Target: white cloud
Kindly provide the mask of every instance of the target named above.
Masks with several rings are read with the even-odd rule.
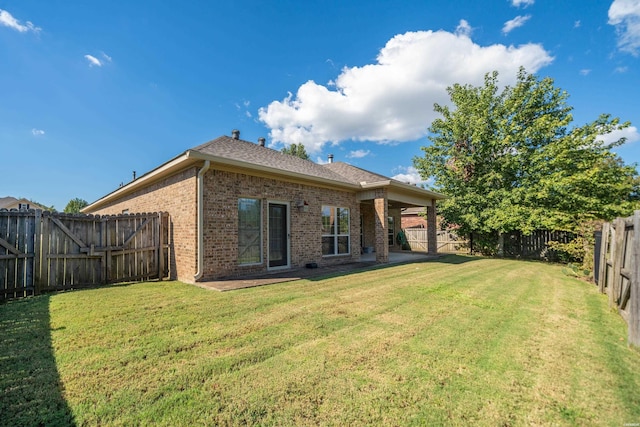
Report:
[[[41,31],[41,27],[36,27],[32,22],[28,21],[23,25],[20,21],[14,18],[8,11],[0,9],[0,25],[8,27],[20,32],[26,32],[31,31],[37,33]]]
[[[513,30],[517,28],[522,27],[531,17],[531,15],[526,15],[524,16],[520,15],[511,20],[507,21],[504,25],[502,31],[505,35],[509,33]]]
[[[316,159],[315,163],[322,165],[330,163],[328,162],[330,161],[326,158],[322,158],[324,157],[317,156]]]
[[[626,73],[628,71],[628,67],[626,66],[618,66],[620,67],[616,67],[614,70],[615,73]]]
[[[346,155],[347,158],[361,158],[365,157],[371,153],[370,150],[366,150],[361,149],[353,151]]]
[[[103,64],[99,59],[91,55],[87,54],[83,57],[89,62],[89,66],[91,67],[96,66],[101,67]]]
[[[581,22],[580,20],[576,20],[574,23],[574,28],[580,28],[581,26]]]
[[[455,34],[461,36],[465,36],[470,37],[472,33],[473,29],[467,21],[463,19],[461,19],[457,27],[456,26]]]
[[[31,131],[34,136],[40,136],[45,134],[45,132],[46,131],[34,128],[33,127],[32,131]]]
[[[519,7],[526,7],[534,4],[535,0],[511,0],[511,2],[512,6]]]
[[[97,58],[98,57],[88,54],[84,55],[84,57],[88,62],[90,67],[96,66],[98,67],[102,67],[107,62],[112,62],[112,58],[110,56],[103,52],[101,52],[101,54],[102,60]]]
[[[456,83],[482,85],[486,72],[499,71],[502,85],[514,84],[520,65],[533,73],[552,62],[553,58],[538,44],[527,44],[516,47],[499,44],[484,46],[477,45],[468,37],[443,31],[421,31],[395,35],[380,51],[375,63],[353,68],[345,67],[334,81],[335,86],[322,85],[309,81],[300,86],[295,94],[290,93],[283,101],[274,101],[259,110],[259,118],[269,129],[272,143],[303,143],[310,154],[318,153],[327,142],[335,144],[347,140],[384,142],[399,142],[415,140],[426,135],[428,127],[437,116],[433,109],[433,103],[450,104],[446,88]]]
[[[610,7],[608,12],[609,24],[615,26],[618,36],[618,48],[637,57],[640,50],[640,0],[614,0]]]
[[[401,173],[392,176],[391,178],[402,182],[417,185],[432,185],[432,179],[424,180],[416,168],[412,166],[405,167],[403,166],[399,166],[393,170]]]
[[[620,130],[616,130],[608,134],[598,136],[597,139],[602,141],[606,144],[610,144],[617,141],[621,138],[626,138],[626,143],[632,143],[640,141],[640,133],[635,126],[630,126]]]
[[[585,76],[589,75],[590,74],[592,70],[590,69],[582,69],[579,71],[580,75]]]

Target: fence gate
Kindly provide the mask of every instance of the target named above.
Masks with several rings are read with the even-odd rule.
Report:
[[[128,214],[112,216],[75,215],[36,211],[0,211],[0,299],[13,298],[36,294],[46,291],[76,288],[111,283],[165,278],[168,274],[168,215],[162,213]]]
[[[616,308],[628,324],[628,340],[630,344],[640,347],[640,211],[635,211],[634,216],[626,218],[617,218],[614,222],[603,225],[600,249],[600,253],[595,255],[600,258],[598,272],[596,279],[600,292],[607,293],[610,307]]]

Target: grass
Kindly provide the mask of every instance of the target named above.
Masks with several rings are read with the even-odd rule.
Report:
[[[563,274],[561,267],[538,263],[450,256],[437,261],[388,267],[312,281],[305,280],[224,293],[210,291],[177,282],[142,283],[42,296],[0,304],[0,425],[481,425],[617,425],[640,423],[640,352],[627,348],[625,322],[608,308],[606,298],[593,286]]]

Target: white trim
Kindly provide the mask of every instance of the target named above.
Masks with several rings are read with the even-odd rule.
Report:
[[[204,230],[204,215],[203,211],[204,187],[204,176],[210,166],[208,159],[198,173],[197,178],[197,257],[197,270],[194,276],[194,281],[198,281],[203,275],[204,251],[204,236],[203,238]]]

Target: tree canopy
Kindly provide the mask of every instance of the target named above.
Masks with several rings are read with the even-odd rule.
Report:
[[[81,209],[82,209],[87,206],[88,206],[88,202],[86,200],[78,198],[73,198],[75,199],[70,200],[64,209],[64,213],[79,213]]]
[[[306,160],[310,160],[310,157],[309,157],[303,144],[301,143],[296,144],[294,143],[287,147],[282,148],[281,152],[287,154],[293,155],[301,158]]]
[[[612,143],[605,143],[601,136],[631,125],[605,114],[589,124],[569,128],[573,121],[572,108],[567,104],[568,94],[555,86],[551,78],[539,78],[520,69],[514,86],[499,90],[497,72],[487,74],[482,87],[454,84],[448,91],[453,107],[435,104],[434,109],[443,116],[433,121],[429,130],[432,144],[422,148],[425,156],[414,158],[414,164],[424,178],[434,178],[434,188],[450,197],[437,206],[446,223],[460,228],[461,233],[494,234],[519,230],[527,235],[538,228],[576,232],[585,221],[630,214],[637,203],[639,183],[635,165],[627,165],[611,150],[625,142],[624,138]]]

